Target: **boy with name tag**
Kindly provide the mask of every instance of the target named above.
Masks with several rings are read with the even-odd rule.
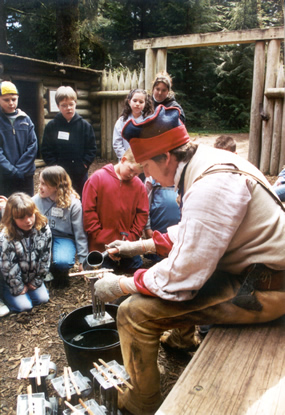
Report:
[[[55,99],[60,112],[47,125],[44,132],[41,151],[43,159],[47,165],[59,165],[63,167],[69,175],[72,181],[72,185],[81,198],[83,186],[88,177],[88,171],[89,167],[94,160],[96,155],[96,150],[95,135],[92,126],[76,112],[77,94],[70,86],[61,86],[56,90]]]

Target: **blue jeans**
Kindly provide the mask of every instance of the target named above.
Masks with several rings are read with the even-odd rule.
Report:
[[[280,184],[282,185],[274,186],[274,190],[279,197],[282,202],[284,202],[285,200],[285,184]]]
[[[72,239],[60,237],[53,237],[52,250],[52,268],[59,271],[67,271],[72,268],[75,262],[76,248],[75,242]]]
[[[11,311],[17,312],[30,311],[33,307],[33,306],[48,302],[49,298],[49,294],[47,289],[44,283],[38,288],[35,290],[30,290],[25,294],[14,296],[11,293],[8,285],[4,281],[3,286],[3,295],[5,302]]]

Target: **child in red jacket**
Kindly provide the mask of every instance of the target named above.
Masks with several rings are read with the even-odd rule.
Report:
[[[136,163],[133,155],[131,149],[128,149],[119,163],[115,165],[109,164],[98,170],[93,173],[84,186],[82,199],[84,228],[88,235],[88,244],[89,252],[95,250],[102,252],[105,251],[105,245],[123,237],[127,240],[132,241],[138,240],[141,236],[147,221],[149,208],[148,203],[148,199],[145,187],[141,180],[137,177],[142,171],[140,164]],[[140,256],[136,256],[132,258],[124,258],[117,262],[113,261],[109,258],[105,258],[103,267],[113,268],[116,271],[129,272],[142,266],[142,260]]]

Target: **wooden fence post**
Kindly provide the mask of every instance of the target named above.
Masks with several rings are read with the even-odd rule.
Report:
[[[107,110],[107,103],[105,99],[103,99],[101,103],[101,156],[102,158],[106,158],[106,149],[107,145],[106,143],[107,139],[106,130],[106,122],[107,116],[106,118]],[[106,72],[104,69],[102,73],[101,84],[101,90],[104,91],[107,89],[107,77]]]
[[[152,85],[156,72],[156,52],[155,50],[151,48],[147,48],[146,50],[145,57],[145,89],[149,92],[151,91]]]
[[[144,72],[142,68],[141,68],[139,76],[138,87],[140,89],[145,89],[145,85]]]
[[[284,99],[280,98],[275,99],[274,112],[273,124],[272,143],[272,147],[270,163],[270,175],[278,175],[279,171],[279,164],[281,145],[282,118],[283,108],[283,103]],[[281,64],[278,73],[277,81],[276,85],[278,89],[284,86],[284,68]]]
[[[167,67],[167,50],[166,48],[162,48],[157,50],[156,63],[156,73],[157,73],[161,71],[166,71]]]
[[[258,41],[255,45],[254,61],[253,80],[251,107],[250,126],[249,141],[248,160],[257,167],[259,167],[260,156],[261,146],[261,136],[262,122],[260,114],[260,107],[262,106],[263,98],[264,87],[265,71],[265,41]]]
[[[124,90],[124,81],[125,83],[123,73],[122,71],[120,74],[118,86],[118,90]]]
[[[112,153],[112,139],[111,141],[112,133],[112,125],[110,121],[110,114],[112,114],[112,102],[109,98],[105,101],[107,102],[106,109],[106,123],[105,129],[106,127],[106,156],[107,160],[111,159]],[[113,81],[113,77],[111,69],[110,68],[108,75],[107,89],[108,91],[112,91]]]
[[[138,79],[136,70],[134,70],[132,78],[131,87],[131,89],[137,89],[138,85]]]
[[[269,174],[270,164],[270,160],[272,141],[273,124],[274,106],[274,101],[269,99],[264,95],[263,110],[265,114],[268,119],[264,121],[262,131],[262,145],[261,149],[260,170],[265,174]],[[271,40],[268,44],[267,61],[267,68],[265,84],[265,89],[277,86],[276,85],[277,73],[277,68],[279,68],[280,50],[281,40]]]
[[[279,166],[279,172],[284,168],[285,164],[285,97],[283,100],[283,106],[282,123],[281,140],[281,144]]]
[[[131,74],[129,70],[128,69],[127,73],[124,86],[124,90],[130,90],[131,88],[132,81],[131,78]]]

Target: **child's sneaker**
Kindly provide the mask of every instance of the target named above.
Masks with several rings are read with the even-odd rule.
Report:
[[[0,300],[0,317],[2,317],[10,313],[10,311],[8,307],[4,304],[2,300]]]
[[[54,280],[54,277],[52,273],[50,272],[48,272],[45,277],[44,280],[44,282],[48,282]]]

